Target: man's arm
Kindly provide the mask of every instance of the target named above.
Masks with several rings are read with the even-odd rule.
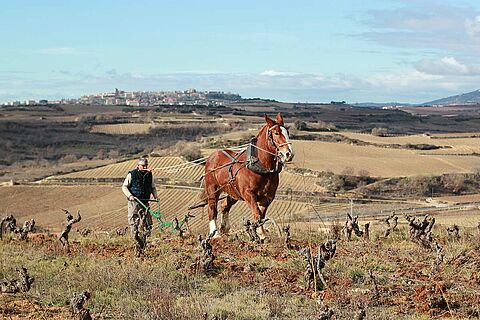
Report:
[[[152,193],[155,199],[158,199],[158,195],[154,179],[153,174],[152,176],[152,183],[151,187],[152,189]]]
[[[129,190],[129,188],[131,184],[131,173],[128,173],[128,174],[125,179],[122,186],[122,190],[126,197],[130,200],[131,196],[132,198],[133,196]]]

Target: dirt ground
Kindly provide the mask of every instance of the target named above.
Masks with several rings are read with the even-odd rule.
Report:
[[[321,291],[306,287],[303,277],[304,271],[302,261],[298,253],[299,248],[311,247],[314,253],[320,242],[317,237],[300,240],[293,233],[292,248],[287,250],[282,239],[271,234],[270,240],[263,244],[251,243],[245,234],[238,233],[212,241],[214,256],[214,268],[208,276],[221,281],[233,281],[247,287],[262,288],[264,294],[277,295],[302,296],[333,308],[340,316],[342,308],[352,309],[361,305],[373,319],[384,319],[409,318],[414,315],[432,318],[449,318],[462,319],[479,317],[478,293],[480,289],[480,247],[478,243],[480,234],[464,233],[461,241],[456,242],[444,237],[439,240],[445,248],[445,258],[438,271],[433,268],[434,253],[408,240],[402,240],[404,231],[398,231],[388,239],[375,238],[370,241],[355,239],[351,241],[339,240],[334,258],[324,268],[324,276],[328,285],[326,289]],[[146,262],[162,258],[165,253],[162,248],[167,247],[172,251],[176,267],[187,276],[195,277],[198,272],[198,260],[199,246],[194,236],[183,240],[173,234],[160,234],[153,238],[142,259]],[[18,295],[0,294],[0,319],[70,319],[68,307],[44,307],[28,294]],[[67,256],[87,255],[95,259],[122,258],[125,264],[135,259],[132,247],[113,243],[101,244],[77,240],[72,241],[72,250]],[[64,255],[55,236],[43,234],[31,234],[30,243],[54,255]]]

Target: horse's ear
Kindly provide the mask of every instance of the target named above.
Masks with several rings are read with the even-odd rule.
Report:
[[[275,120],[277,123],[278,124],[282,126],[284,125],[283,117],[282,116],[280,112],[277,115]]]
[[[264,114],[264,117],[267,124],[269,128],[274,126],[275,124],[274,120],[273,120],[266,115],[268,114]]]

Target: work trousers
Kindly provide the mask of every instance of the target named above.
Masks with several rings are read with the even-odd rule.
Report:
[[[134,200],[132,201],[128,200],[128,221],[130,229],[130,234],[133,239],[135,236],[135,220],[140,218],[139,225],[139,232],[143,232],[141,221],[144,221],[144,229],[148,237],[151,233],[153,223],[152,220],[152,216],[145,210],[146,209]],[[148,202],[144,205],[148,206]]]

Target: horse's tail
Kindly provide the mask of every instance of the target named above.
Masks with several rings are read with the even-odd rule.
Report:
[[[2,219],[0,223],[0,240],[4,239],[3,238],[3,232],[5,219]]]

